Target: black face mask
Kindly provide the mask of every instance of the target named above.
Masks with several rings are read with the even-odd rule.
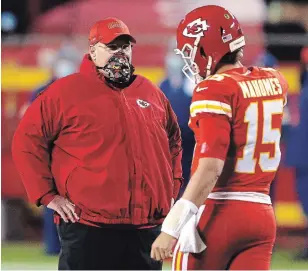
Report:
[[[126,84],[128,83],[135,70],[134,66],[130,63],[129,59],[124,53],[120,52],[114,55],[110,58],[105,66],[101,68],[103,72],[104,75],[109,82],[114,83],[117,85]]]

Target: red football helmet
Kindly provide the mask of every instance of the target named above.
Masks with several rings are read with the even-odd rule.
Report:
[[[215,68],[224,55],[228,53],[244,47],[245,43],[245,39],[238,20],[229,11],[222,7],[213,5],[209,5],[198,8],[188,13],[180,23],[177,30],[177,46],[176,53],[181,55],[184,60],[185,64],[183,71],[186,76],[194,81],[199,81],[214,73]]]

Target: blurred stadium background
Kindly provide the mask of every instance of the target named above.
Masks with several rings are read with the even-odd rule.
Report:
[[[244,32],[247,37],[247,44],[244,63],[251,66],[257,64],[276,67],[286,76],[290,86],[288,107],[285,114],[282,146],[283,150],[283,159],[272,190],[272,195],[278,226],[278,236],[273,258],[272,269],[308,269],[308,253],[307,218],[304,213],[305,197],[308,198],[308,186],[301,186],[302,197],[298,195],[298,181],[296,177],[296,165],[288,162],[289,134],[299,123],[299,106],[301,89],[304,88],[304,78],[307,74],[308,52],[304,50],[308,45],[307,33],[308,29],[308,0],[279,1],[245,0],[118,0],[3,0],[1,16],[2,50],[2,69],[1,118],[2,122],[1,145],[2,170],[1,174],[2,186],[1,211],[2,269],[54,269],[58,266],[56,257],[47,255],[44,250],[42,209],[27,203],[25,191],[13,164],[10,151],[11,141],[15,128],[28,105],[33,91],[51,80],[73,72],[78,68],[78,64],[87,49],[87,35],[91,25],[96,21],[105,17],[116,16],[126,23],[137,40],[133,53],[133,61],[137,72],[149,78],[158,85],[164,80],[179,74],[179,62],[170,54],[174,44],[173,40],[177,25],[185,13],[199,6],[207,4],[223,5],[236,15],[242,24]],[[189,99],[193,86],[188,85],[177,99],[170,98],[174,107],[184,99]],[[192,143],[188,137],[185,141],[186,156],[191,156]],[[179,112],[179,121],[187,124],[186,115]],[[184,157],[185,169],[190,158]],[[185,137],[186,128],[184,123],[181,128]],[[306,150],[308,162],[308,145],[302,145]],[[168,262],[165,267],[170,267]]]

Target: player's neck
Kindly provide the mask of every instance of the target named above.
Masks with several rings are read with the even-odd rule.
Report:
[[[231,69],[243,67],[243,66],[239,60],[238,62],[237,62],[234,64],[227,64],[223,66],[217,70],[216,74],[220,74],[226,72],[226,71]]]

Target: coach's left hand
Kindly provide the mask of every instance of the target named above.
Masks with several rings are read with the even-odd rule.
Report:
[[[160,261],[173,256],[172,253],[173,248],[177,241],[177,239],[167,233],[161,232],[161,233],[156,239],[152,245],[151,254],[151,258],[153,258],[155,260]]]

